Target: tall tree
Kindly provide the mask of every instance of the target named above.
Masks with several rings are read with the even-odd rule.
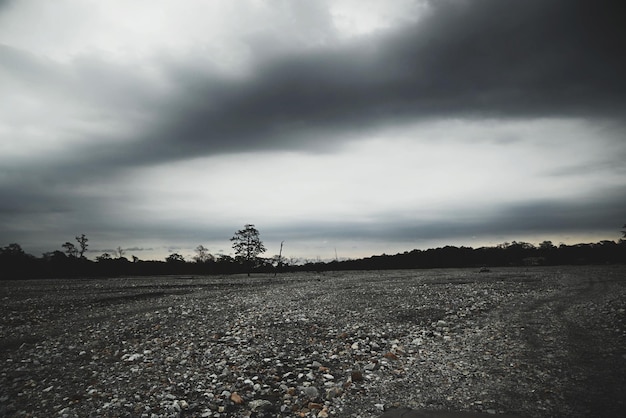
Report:
[[[84,233],[80,235],[82,236],[76,236],[75,238],[79,245],[78,254],[79,258],[84,258],[84,253],[85,253],[88,246],[87,241],[88,243],[88,240]]]
[[[255,267],[258,260],[258,256],[266,250],[260,238],[259,232],[253,224],[246,224],[243,229],[236,232],[234,236],[230,239],[233,243],[232,246],[238,259],[245,264],[248,269],[248,277],[250,274],[250,270]]]

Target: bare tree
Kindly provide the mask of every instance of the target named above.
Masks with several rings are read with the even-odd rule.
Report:
[[[115,251],[117,258],[122,258],[126,251],[124,250],[119,246],[118,246]]]
[[[84,233],[79,236],[76,236],[75,238],[79,245],[78,254],[79,258],[84,258],[84,254],[87,250],[88,244],[87,245],[88,240]]]
[[[214,260],[214,256],[213,255],[209,253],[208,249],[202,245],[198,245],[195,249],[196,255],[192,258],[198,263],[205,263],[205,262]]]
[[[259,232],[253,224],[246,224],[243,229],[236,232],[234,236],[230,239],[233,243],[232,246],[235,251],[236,258],[247,266],[248,270],[247,274],[250,275],[250,270],[255,267],[255,266],[258,261],[258,256],[262,253],[266,251],[265,247],[260,239]]]

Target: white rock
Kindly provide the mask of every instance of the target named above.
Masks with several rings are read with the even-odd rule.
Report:
[[[143,354],[137,353],[133,353],[135,354],[125,354],[122,356],[122,360],[128,362],[132,362],[137,360],[143,357]]]

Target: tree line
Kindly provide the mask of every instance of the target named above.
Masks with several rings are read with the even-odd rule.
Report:
[[[176,252],[167,256],[164,261],[154,260],[144,261],[133,255],[131,260],[125,257],[126,251],[121,246],[110,252],[105,252],[95,257],[95,261],[90,260],[84,255],[88,252],[89,240],[84,233],[75,237],[75,242],[67,241],[61,245],[62,250],[47,252],[38,257],[26,253],[18,243],[12,243],[0,249],[0,279],[46,278],[69,277],[108,277],[132,275],[144,276],[149,275],[200,275],[249,273],[253,271],[264,272],[273,272],[278,267],[286,264],[275,257],[266,259],[259,256],[266,251],[258,230],[252,224],[247,224],[230,239],[236,256],[224,255],[213,256],[206,247],[200,245],[195,248],[196,255],[189,262]]]
[[[75,237],[76,244],[69,241],[61,245],[64,251],[56,250],[37,257],[27,253],[16,242],[0,248],[0,279],[48,278],[63,277],[97,277],[167,275],[195,275],[269,273],[304,271],[365,270],[440,268],[470,268],[514,266],[613,264],[626,262],[626,230],[622,231],[623,237],[618,242],[607,240],[596,243],[568,245],[562,244],[557,246],[547,240],[537,246],[526,242],[503,243],[495,246],[478,248],[449,246],[424,250],[417,249],[393,255],[382,254],[360,259],[321,261],[308,261],[297,263],[282,257],[282,242],[280,254],[267,258],[260,257],[266,250],[258,231],[253,224],[247,224],[230,239],[236,256],[211,254],[202,244],[196,247],[192,260],[186,260],[179,253],[172,253],[163,261],[143,261],[134,256],[130,260],[124,256],[126,251],[119,247],[111,254],[107,253],[97,256],[95,262],[85,257],[89,243],[85,234]]]

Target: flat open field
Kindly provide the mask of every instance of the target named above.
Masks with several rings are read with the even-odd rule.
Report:
[[[487,274],[465,269],[352,272],[298,274],[179,278],[131,278],[0,282],[0,416],[75,417],[290,417],[295,416],[378,417],[384,409],[395,406],[511,414],[534,417],[580,417],[623,416],[626,404],[626,266],[495,269]]]

